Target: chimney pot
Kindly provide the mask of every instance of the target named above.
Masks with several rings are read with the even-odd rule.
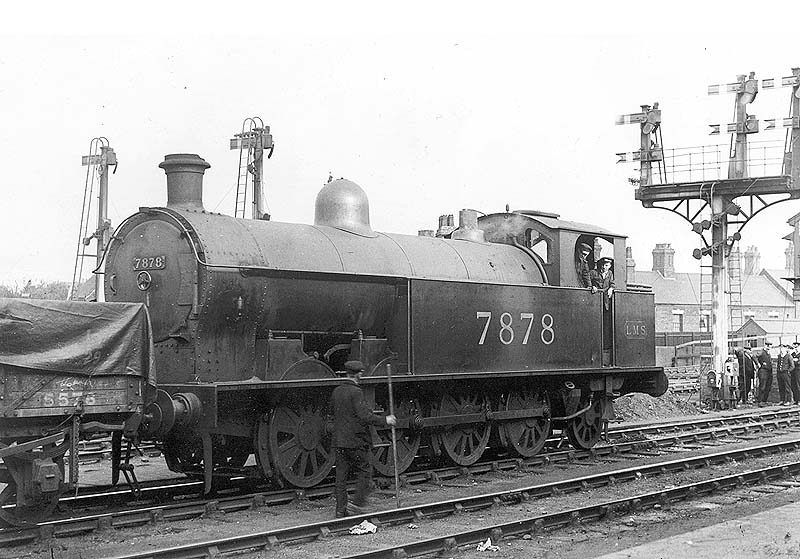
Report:
[[[202,198],[203,182],[203,176],[206,169],[210,168],[210,164],[196,154],[168,154],[159,166],[165,171],[167,178],[167,207],[187,209],[203,210]]]

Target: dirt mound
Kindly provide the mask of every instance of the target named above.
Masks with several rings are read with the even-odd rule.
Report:
[[[630,421],[662,419],[691,415],[703,414],[693,403],[687,402],[685,397],[677,396],[670,391],[658,398],[643,394],[632,394],[623,396],[615,400],[614,404],[617,420]]]

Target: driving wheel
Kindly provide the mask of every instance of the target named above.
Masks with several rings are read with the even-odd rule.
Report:
[[[602,420],[605,409],[605,399],[601,398],[596,398],[592,403],[590,408],[585,412],[579,416],[568,420],[566,431],[569,440],[573,447],[583,450],[587,450],[593,447],[598,441],[602,433],[603,422]],[[585,407],[588,403],[582,402],[580,406]]]
[[[269,454],[275,470],[283,480],[294,486],[304,488],[314,486],[328,476],[334,464],[335,456],[330,447],[331,441],[325,430],[325,419],[321,403],[313,402],[296,402],[286,403],[275,408],[272,413],[269,425]]]
[[[501,443],[512,453],[525,458],[534,456],[542,449],[551,430],[550,407],[549,396],[545,393],[539,393],[529,390],[512,391],[503,397],[499,406],[502,411],[533,410],[540,411],[542,415],[515,420],[506,421],[499,425],[499,430]]]
[[[485,414],[489,407],[488,398],[482,394],[460,393],[462,394],[445,394],[431,408],[431,415],[435,417],[474,415],[474,421],[469,420],[444,427],[442,431],[433,435],[432,440],[451,461],[460,466],[469,466],[478,461],[487,447],[492,426],[485,420]]]
[[[419,449],[421,436],[420,431],[409,426],[395,429],[397,452],[397,470],[398,474],[402,473],[410,467]],[[393,476],[395,471],[392,445],[391,428],[377,430],[379,442],[372,450],[374,467],[376,471],[385,476]],[[395,414],[399,424],[404,424],[409,420],[413,420],[418,414],[419,404],[414,400],[401,400],[396,407]]]

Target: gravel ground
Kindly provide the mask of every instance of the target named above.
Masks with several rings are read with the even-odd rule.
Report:
[[[561,530],[536,537],[499,542],[500,550],[483,552],[463,550],[444,557],[563,558],[589,558],[779,505],[800,496],[796,489],[784,488],[773,493],[745,489],[674,506],[669,510],[648,511],[605,522]],[[194,520],[156,524],[130,529],[100,531],[81,537],[57,539],[28,546],[0,550],[0,558],[94,559],[199,541],[331,519],[333,507],[330,498],[233,513],[215,513]],[[628,482],[607,488],[458,515],[439,520],[422,522],[418,526],[382,527],[377,534],[357,537],[333,538],[301,546],[293,546],[241,555],[235,557],[304,558],[333,558],[414,538],[419,539],[585,505],[594,502],[699,480],[709,476],[708,469]],[[509,472],[459,478],[438,486],[430,484],[402,489],[403,506],[419,503],[516,488],[562,479],[568,473],[564,466],[549,466],[532,472]],[[634,422],[697,415],[700,410],[669,394],[657,399],[639,395],[621,398],[616,406],[617,418]],[[789,455],[781,455],[712,467],[715,476],[777,464]],[[569,474],[589,475],[618,468],[619,462],[599,462],[590,466],[569,466]],[[153,458],[137,465],[137,470],[148,477],[164,470],[161,459]],[[372,496],[377,509],[394,507],[394,495],[379,492]],[[89,478],[103,479],[107,463],[85,466]],[[637,463],[659,462],[671,457],[642,457]],[[777,441],[793,435],[779,435],[768,439]],[[688,451],[696,455],[704,451]]]

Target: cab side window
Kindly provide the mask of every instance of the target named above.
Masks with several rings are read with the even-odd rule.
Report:
[[[526,244],[536,255],[540,257],[545,264],[550,264],[550,240],[539,232],[533,229],[526,229]]]

